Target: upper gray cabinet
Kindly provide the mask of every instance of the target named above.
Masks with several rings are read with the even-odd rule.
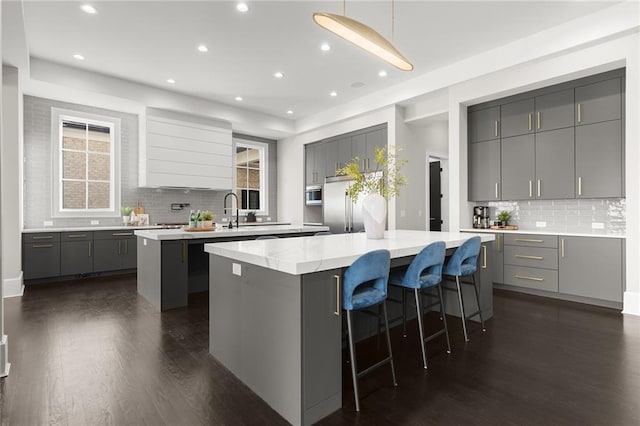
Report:
[[[382,148],[386,146],[387,139],[386,135],[387,129],[385,128],[376,130],[366,133],[366,159],[365,170],[369,171],[376,169],[375,156],[375,148]]]
[[[575,141],[577,198],[591,198],[624,197],[623,181],[624,169],[621,120],[609,121],[576,127],[576,143]]]
[[[504,138],[531,133],[534,131],[533,117],[534,113],[534,98],[522,100],[501,105],[501,112],[500,116],[501,122],[501,137]]]
[[[468,115],[469,123],[469,139],[471,143],[491,140],[500,137],[500,106],[496,106],[470,112]]]
[[[501,144],[502,184],[502,199],[509,200],[520,200],[532,198],[535,196],[533,187],[535,179],[535,142],[534,135],[522,135],[502,139]]]
[[[335,176],[338,169],[341,167],[339,163],[339,140],[334,140],[322,144],[322,149],[319,155],[324,154],[325,158],[325,165],[322,178],[322,183],[324,182],[324,178],[330,176]]]
[[[536,179],[533,186],[533,195],[540,199],[568,199],[575,198],[575,191],[574,178],[575,174],[574,165],[574,127],[560,129],[535,134],[535,161]]]
[[[575,88],[576,118],[575,124],[579,126],[621,118],[622,104],[622,96],[621,77],[608,80],[602,81],[578,87]]]
[[[306,185],[316,185],[324,182],[325,164],[325,156],[323,144],[311,144],[305,146],[305,155]]]
[[[469,199],[480,201],[493,201],[501,199],[500,189],[501,173],[500,148],[501,141],[498,138],[493,140],[470,144],[469,153]]]
[[[574,123],[574,89],[567,89],[561,91],[535,97],[535,114],[532,118],[532,123],[536,132],[541,132],[569,127],[573,127]]]

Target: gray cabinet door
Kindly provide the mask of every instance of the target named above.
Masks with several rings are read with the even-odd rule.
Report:
[[[25,280],[42,278],[55,277],[60,275],[60,241],[36,241],[23,244],[23,272]]]
[[[500,106],[495,106],[468,113],[469,139],[471,143],[491,140],[500,137]]]
[[[478,258],[478,262],[477,269],[479,272],[479,276],[482,284],[494,283],[493,268],[493,262],[491,261],[494,248],[495,241],[493,242],[486,242],[481,244],[481,248],[480,255]]]
[[[355,135],[351,136],[351,141],[352,157],[359,157],[359,165],[362,170],[364,170],[366,165],[367,150],[366,141],[366,135],[363,133]]]
[[[535,179],[535,138],[533,134],[524,135],[501,139],[502,182],[502,200],[519,200],[530,199],[535,197],[534,183]]]
[[[560,237],[559,282],[559,292],[561,293],[617,302],[622,302],[622,250],[622,240],[611,238],[569,237]]]
[[[121,240],[124,247],[121,256],[121,269],[133,269],[137,267],[137,244],[136,237],[132,237]]]
[[[623,185],[624,167],[620,120],[614,120],[605,122],[575,127],[576,137],[575,141],[577,198],[624,197]]]
[[[496,234],[495,237],[496,238],[492,245],[489,251],[489,261],[491,265],[491,269],[492,277],[494,283],[503,283],[504,281],[503,267],[504,263],[504,234]]]
[[[327,143],[322,143],[315,146],[314,159],[314,168],[316,172],[314,184],[320,184],[324,183],[324,181],[326,170],[326,163],[327,165],[325,150]]]
[[[306,176],[305,180],[307,185],[311,185],[316,183],[316,172],[317,174],[315,159],[315,154],[316,150],[315,145],[305,145],[305,176]]]
[[[93,272],[92,239],[88,240],[82,241],[64,241],[60,243],[61,254],[60,263],[60,275],[72,275],[89,273]]]
[[[535,128],[536,132],[546,131],[570,127],[574,126],[575,115],[574,110],[574,89],[567,89],[562,91],[536,97],[535,100]]]
[[[352,144],[352,140],[351,136],[346,138],[341,138],[337,140],[337,148],[338,156],[337,154],[339,168],[341,168],[345,166],[352,161],[353,157],[357,154],[353,154]]]
[[[161,311],[178,307],[187,306],[188,302],[188,246],[186,242],[178,241],[163,241],[161,251],[161,266],[162,270],[161,277]]]
[[[469,144],[469,200],[474,201],[483,201],[500,200],[500,184],[501,176],[500,153],[500,139]]]
[[[575,88],[576,118],[576,125],[584,125],[621,118],[622,105],[621,86],[621,78],[616,78],[599,82]]]
[[[501,137],[503,138],[526,134],[534,132],[534,125],[533,121],[534,115],[534,99],[530,98],[501,105],[501,122]]]
[[[93,261],[94,268],[94,272],[112,271],[121,269],[121,265],[122,241],[115,239],[94,239],[94,263]]]
[[[382,148],[386,147],[387,143],[387,128],[375,130],[366,133],[366,170],[376,170],[375,153],[376,148]]]
[[[536,172],[535,193],[537,199],[560,199],[575,198],[574,182],[575,176],[574,163],[575,159],[574,150],[574,127],[536,133],[535,148],[535,166]]]
[[[333,140],[323,144],[322,154],[325,158],[323,175],[320,183],[324,183],[324,178],[327,177],[336,175],[336,172],[340,167],[338,147],[338,140]]]
[[[342,315],[340,285],[336,280],[341,279],[341,269],[336,269],[302,276],[302,344],[303,376],[302,380],[303,388],[303,411],[307,411],[330,399],[341,398],[342,380],[341,371],[342,359],[341,346]]]

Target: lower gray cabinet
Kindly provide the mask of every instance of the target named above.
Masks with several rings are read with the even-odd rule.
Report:
[[[23,239],[23,254],[22,258],[23,266],[23,274],[24,280],[26,280],[60,276],[60,233],[39,233],[37,234],[24,234]]]
[[[104,231],[94,232],[94,260],[93,264],[94,268],[94,272],[112,271],[126,269],[131,269],[136,267],[136,247],[134,233],[133,231],[118,231]]]
[[[488,249],[489,262],[491,267],[492,282],[502,283],[504,279],[504,273],[503,269],[504,263],[504,234],[496,234],[495,240]]]
[[[166,310],[178,307],[188,306],[188,243],[185,241],[161,241],[161,292],[160,296],[161,310]]]
[[[622,302],[623,287],[622,282],[622,270],[623,240],[614,238],[573,237],[560,237],[559,272],[559,293],[617,302]]]
[[[93,232],[63,232],[60,236],[60,275],[69,275],[84,274],[93,272]]]

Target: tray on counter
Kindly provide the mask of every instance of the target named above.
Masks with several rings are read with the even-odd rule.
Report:
[[[519,229],[517,225],[498,226],[493,225],[489,228],[491,229],[502,230],[517,230]]]
[[[215,226],[211,227],[204,227],[196,228],[185,226],[183,228],[184,231],[189,232],[198,232],[213,231],[215,230]]]

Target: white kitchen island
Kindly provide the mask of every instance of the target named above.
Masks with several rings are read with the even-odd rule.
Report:
[[[205,244],[205,251],[210,254],[210,317],[210,353],[293,425],[309,425],[342,407],[342,320],[340,283],[343,270],[362,254],[377,249],[389,249],[393,266],[409,263],[414,255],[431,242],[444,240],[448,249],[454,249],[475,234],[397,230],[385,232],[385,239],[371,240],[363,233],[271,240],[245,241]],[[485,319],[492,317],[491,283],[482,283],[481,294]],[[494,235],[479,234],[483,242],[494,241]]]

